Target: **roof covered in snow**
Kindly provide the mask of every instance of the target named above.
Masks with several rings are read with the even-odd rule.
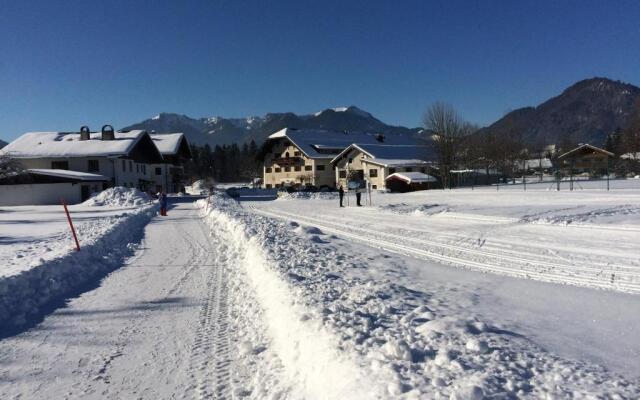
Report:
[[[361,132],[347,132],[331,131],[315,129],[299,129],[285,128],[267,137],[272,140],[287,138],[307,156],[311,158],[327,158],[332,159],[343,150],[354,143],[365,144],[373,144],[380,143],[378,134]],[[396,144],[412,144],[412,140],[408,137],[397,135],[387,135],[384,139],[385,142]]]
[[[111,179],[107,177],[102,175],[97,174],[74,171],[69,170],[53,169],[29,169],[25,170],[30,174],[35,175],[49,176],[54,177],[67,178],[71,180],[84,181],[107,181]]]
[[[388,176],[385,180],[389,180],[398,179],[404,181],[409,184],[413,183],[417,183],[436,182],[437,180],[436,178],[430,175],[419,172],[402,172],[400,173],[395,173]]]
[[[614,154],[604,149],[588,144],[581,144],[576,148],[561,155],[557,158],[561,159],[572,156],[574,156],[578,153],[588,151],[586,152],[598,153],[603,154],[609,156],[613,156]]]
[[[364,161],[376,164],[386,166],[419,165],[429,164],[425,160],[427,152],[427,146],[419,146],[412,144],[393,144],[376,142],[375,144],[369,143],[354,143],[345,149],[332,160],[332,164],[354,151],[360,151],[371,157]]]
[[[73,157],[120,156],[129,154],[135,146],[147,133],[143,130],[134,130],[127,132],[115,132],[115,140],[101,140],[101,133],[91,133],[89,140],[80,141],[80,133],[58,132],[31,132],[23,134],[0,151],[15,158]]]
[[[182,133],[167,133],[163,134],[149,134],[154,143],[162,155],[174,155],[178,153],[183,142],[186,142],[186,136]]]

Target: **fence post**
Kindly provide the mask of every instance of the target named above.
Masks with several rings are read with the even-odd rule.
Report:
[[[61,204],[62,204],[67,217],[68,222],[76,245],[76,251],[80,251],[80,247],[79,243],[74,226],[73,225],[72,220],[68,211],[68,209],[64,199],[62,197],[61,200]]]

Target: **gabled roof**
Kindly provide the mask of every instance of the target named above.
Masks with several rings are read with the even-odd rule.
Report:
[[[614,156],[614,154],[608,151],[589,144],[582,144],[576,148],[559,156],[558,158],[561,159],[569,156],[576,152],[578,152],[584,150],[589,150],[607,155],[608,156]]]
[[[185,140],[183,133],[167,133],[163,134],[150,134],[150,136],[156,146],[162,155],[168,154],[173,155],[177,153],[180,145],[183,140]]]
[[[385,180],[393,180],[395,179],[403,181],[409,184],[413,183],[436,182],[437,180],[436,178],[430,175],[419,172],[404,172],[400,173],[395,173],[388,176]]]
[[[115,140],[101,140],[101,133],[90,133],[90,140],[80,141],[80,133],[56,132],[33,132],[25,133],[2,149],[0,153],[9,154],[14,158],[49,158],[58,157],[62,158],[75,157],[120,156],[128,155],[134,148],[138,142],[148,135],[145,130],[134,130],[127,132],[115,132]]]
[[[313,158],[327,158],[332,159],[344,149],[353,143],[370,144],[380,143],[378,140],[378,134],[361,132],[344,132],[315,129],[299,129],[285,128],[267,137],[272,140],[287,138],[308,157]],[[387,135],[384,140],[397,144],[411,144],[410,138],[398,135]]]
[[[332,159],[331,163],[334,163],[346,156],[353,150],[358,150],[371,157],[364,161],[384,166],[417,165],[429,164],[424,160],[427,150],[427,146],[419,146],[412,144],[382,144],[378,142],[377,144],[361,143],[354,143],[347,147],[342,152]]]

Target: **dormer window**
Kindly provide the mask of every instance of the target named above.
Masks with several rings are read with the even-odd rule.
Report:
[[[289,158],[290,157],[289,152],[286,152],[285,154],[285,158]]]

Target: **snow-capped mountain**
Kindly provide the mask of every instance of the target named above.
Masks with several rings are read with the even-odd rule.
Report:
[[[302,129],[307,128],[335,130],[362,131],[376,132],[388,134],[396,134],[417,135],[420,130],[388,125],[374,117],[369,113],[355,106],[343,107],[329,108],[312,114],[298,115],[290,112],[280,113],[269,113],[263,116],[252,116],[244,118],[227,118],[218,116],[201,118],[192,118],[188,116],[171,113],[161,113],[149,119],[129,126],[124,129],[140,129],[153,130],[159,133],[168,132],[184,132],[191,143],[202,145],[206,144],[213,145],[220,144],[241,143],[253,140],[261,144],[267,136],[285,127]]]

